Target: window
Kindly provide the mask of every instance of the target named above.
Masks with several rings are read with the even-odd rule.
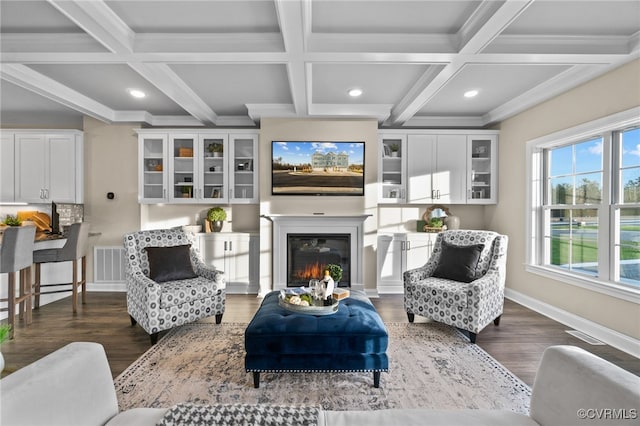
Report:
[[[625,298],[640,295],[640,110],[634,109],[619,114],[532,141],[528,143],[529,212],[527,270],[541,273],[566,282],[573,283]]]

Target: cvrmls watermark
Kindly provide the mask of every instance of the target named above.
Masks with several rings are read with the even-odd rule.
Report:
[[[615,408],[617,409],[603,408],[591,408],[587,409],[578,409],[577,414],[578,418],[582,419],[599,420],[633,420],[638,418],[638,410],[634,408],[632,409],[623,409]]]

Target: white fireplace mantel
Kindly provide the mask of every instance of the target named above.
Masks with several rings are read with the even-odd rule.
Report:
[[[273,290],[286,289],[287,271],[286,259],[287,255],[287,235],[299,233],[312,234],[350,234],[351,270],[351,289],[364,290],[363,268],[364,222],[370,215],[327,215],[323,214],[295,215],[274,214],[272,215],[263,215],[263,217],[273,222],[273,245],[272,249],[273,271]]]

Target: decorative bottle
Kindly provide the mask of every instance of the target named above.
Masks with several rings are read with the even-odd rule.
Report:
[[[324,271],[324,276],[323,280],[325,284],[325,292],[324,296],[325,304],[331,304],[332,302],[332,297],[334,286],[334,281],[332,277],[331,277],[328,269]]]

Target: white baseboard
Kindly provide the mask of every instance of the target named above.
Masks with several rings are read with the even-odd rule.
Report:
[[[381,295],[380,294],[377,289],[372,289],[366,288],[368,289],[364,289],[366,295],[370,298],[377,298]]]
[[[391,285],[390,286],[378,285],[377,288],[377,292],[380,294],[403,294],[404,292],[404,288],[403,286]]]
[[[123,282],[114,282],[112,283],[102,283],[98,284],[94,283],[87,283],[87,292],[126,292],[126,284]]]
[[[632,337],[623,334],[594,322],[531,297],[519,292],[506,288],[505,291],[505,297],[532,310],[537,312],[576,330],[581,331],[602,341],[609,345],[636,357],[640,359],[640,341]]]

